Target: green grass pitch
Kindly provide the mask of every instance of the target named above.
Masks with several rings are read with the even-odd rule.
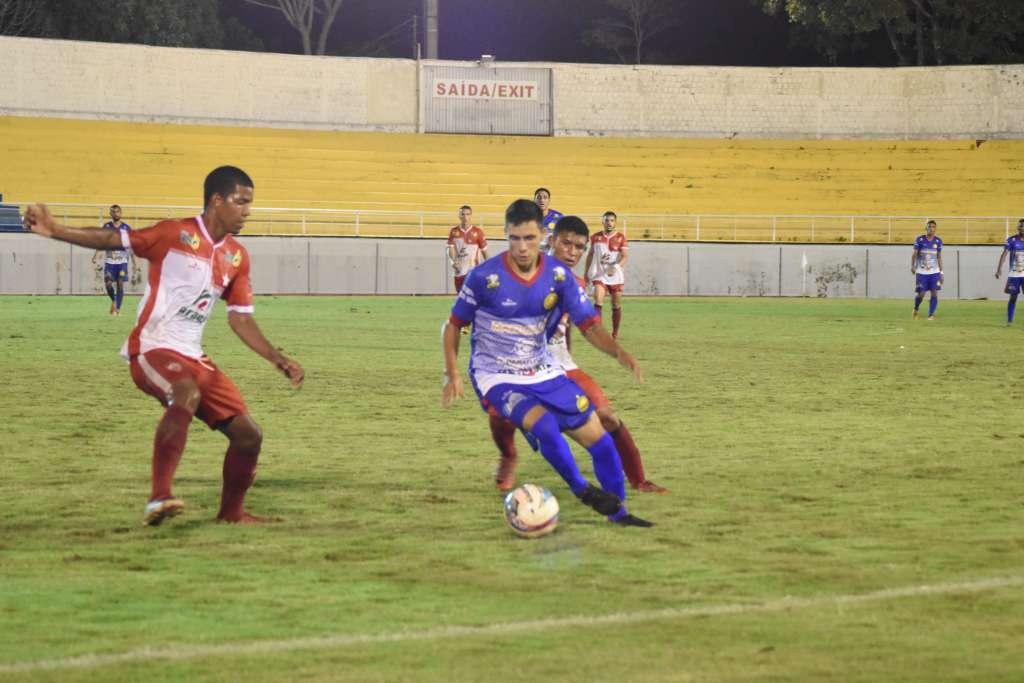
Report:
[[[621,340],[642,362],[647,381],[638,387],[624,370],[576,339],[576,358],[603,386],[638,441],[650,478],[671,488],[670,496],[631,496],[630,509],[658,524],[651,530],[615,528],[573,500],[565,486],[519,436],[520,479],[549,486],[562,503],[562,521],[552,537],[519,540],[506,528],[491,477],[496,458],[483,414],[471,398],[442,411],[439,330],[451,300],[436,298],[259,297],[256,315],[267,335],[307,368],[307,387],[295,394],[280,375],[232,336],[221,309],[208,326],[205,349],[238,383],[266,437],[249,509],[279,520],[264,528],[215,524],[224,438],[195,422],[175,485],[187,513],[155,530],[140,527],[158,404],[135,389],[117,353],[132,317],[109,318],[105,297],[2,297],[0,304],[0,681],[493,681],[526,675],[554,681],[1012,681],[1024,676],[1024,427],[1018,351],[1024,332],[1004,326],[1004,303],[942,301],[937,322],[911,321],[907,301],[627,298]],[[586,454],[574,449],[589,476]]]

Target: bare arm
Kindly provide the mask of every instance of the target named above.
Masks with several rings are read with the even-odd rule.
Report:
[[[259,355],[269,361],[291,381],[293,388],[300,389],[304,380],[304,370],[299,364],[287,358],[267,340],[251,314],[229,311],[228,316],[229,326],[243,342]]]
[[[480,251],[482,258],[482,260],[487,260],[489,257],[488,253],[486,248],[482,248]]]
[[[590,275],[594,251],[593,249],[588,250],[588,251],[584,269],[584,279],[587,284],[590,280]]]
[[[620,267],[624,267],[628,259],[628,247],[623,247],[620,251],[619,260],[618,258],[617,265]]]
[[[584,337],[597,349],[614,358],[625,368],[631,371],[638,382],[642,382],[642,372],[638,362],[616,342],[601,324],[593,324],[583,332]]]
[[[23,221],[25,226],[33,232],[41,236],[97,250],[117,249],[123,248],[120,233],[99,228],[75,228],[58,224],[45,205],[41,204],[31,205],[26,209]]]
[[[457,362],[460,338],[460,329],[454,325],[447,323],[442,334],[442,342],[445,364],[445,382],[442,393],[442,407],[450,407],[456,399],[465,397],[465,391],[462,378],[459,372]]]
[[[1005,261],[1008,254],[1009,250],[1004,248],[1000,256],[995,274],[996,279],[1000,278],[1003,265]]]
[[[944,280],[943,273],[944,268],[943,267],[943,263],[942,254],[941,250],[937,252],[937,262],[939,267],[940,273],[940,282]]]
[[[911,270],[912,274],[916,272],[916,265],[918,257],[919,251],[916,247],[912,253],[911,266]]]

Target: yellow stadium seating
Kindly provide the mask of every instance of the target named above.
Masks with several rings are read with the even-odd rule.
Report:
[[[199,206],[204,175],[216,165],[233,164],[244,168],[255,180],[257,204],[262,207],[371,210],[382,213],[361,215],[358,230],[354,218],[318,220],[316,215],[266,212],[255,215],[250,232],[339,234],[439,235],[454,221],[458,206],[467,203],[490,220],[488,232],[497,234],[500,212],[514,197],[529,197],[536,186],[551,188],[553,208],[595,218],[608,208],[632,216],[628,227],[631,238],[696,239],[698,226],[703,239],[807,239],[808,219],[705,218],[699,227],[692,218],[662,218],[661,214],[924,216],[1005,216],[1024,211],[1016,200],[1024,162],[1024,141],[863,141],[565,138],[357,133],[138,123],[88,120],[0,117],[0,190],[8,200],[124,205],[127,217],[142,223],[160,217],[160,211],[134,211],[132,205]],[[816,219],[817,241],[847,240],[849,219]],[[856,241],[893,239],[892,221],[860,221]],[[976,223],[971,241],[1001,240],[1005,226]],[[896,222],[896,237],[921,231],[917,219],[910,224]],[[421,219],[386,212],[438,212]]]

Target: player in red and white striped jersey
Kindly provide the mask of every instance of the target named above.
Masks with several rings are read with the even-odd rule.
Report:
[[[459,208],[460,224],[453,227],[450,232],[447,240],[448,254],[454,273],[454,284],[456,293],[460,292],[463,284],[470,271],[477,265],[488,258],[486,238],[481,228],[471,224],[472,216],[472,208],[466,204]]]
[[[253,181],[239,168],[224,166],[211,171],[204,184],[204,213],[191,219],[165,221],[146,229],[131,232],[73,228],[57,224],[44,205],[30,206],[25,212],[24,224],[39,235],[94,249],[122,248],[150,261],[148,283],[139,307],[136,325],[122,349],[136,385],[166,406],[154,438],[151,497],[144,510],[143,524],[154,526],[184,510],[184,502],[172,495],[171,484],[187,440],[188,427],[194,416],[228,436],[229,444],[223,467],[223,491],[218,519],[231,522],[257,523],[265,520],[243,511],[244,497],[254,477],[263,436],[234,383],[204,354],[201,345],[203,331],[217,299],[227,300],[229,326],[250,348],[273,364],[299,389],[305,376],[300,365],[284,356],[264,336],[254,320],[249,254],[234,238],[242,229],[253,199]]]
[[[591,236],[591,250],[587,257],[584,272],[588,281],[594,284],[595,307],[601,312],[606,291],[611,295],[612,305],[612,337],[617,338],[621,322],[622,293],[624,285],[624,267],[628,258],[628,244],[625,234],[615,230],[617,215],[612,211],[607,211],[603,216],[603,230]]]

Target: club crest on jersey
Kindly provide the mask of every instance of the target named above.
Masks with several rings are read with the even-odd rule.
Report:
[[[558,300],[558,296],[555,292],[550,292],[545,298],[543,304],[545,310],[550,310],[557,304]]]
[[[197,233],[194,235],[183,229],[180,236],[180,241],[188,246],[195,251],[200,247],[200,241]]]
[[[559,282],[565,281],[566,275],[564,268],[560,267],[556,267],[553,269],[554,281]]]
[[[590,404],[588,398],[584,395],[576,394],[576,406],[579,412],[583,413],[589,408]]]
[[[500,283],[498,274],[494,273],[487,276],[486,284],[488,289],[495,289],[499,287]]]

